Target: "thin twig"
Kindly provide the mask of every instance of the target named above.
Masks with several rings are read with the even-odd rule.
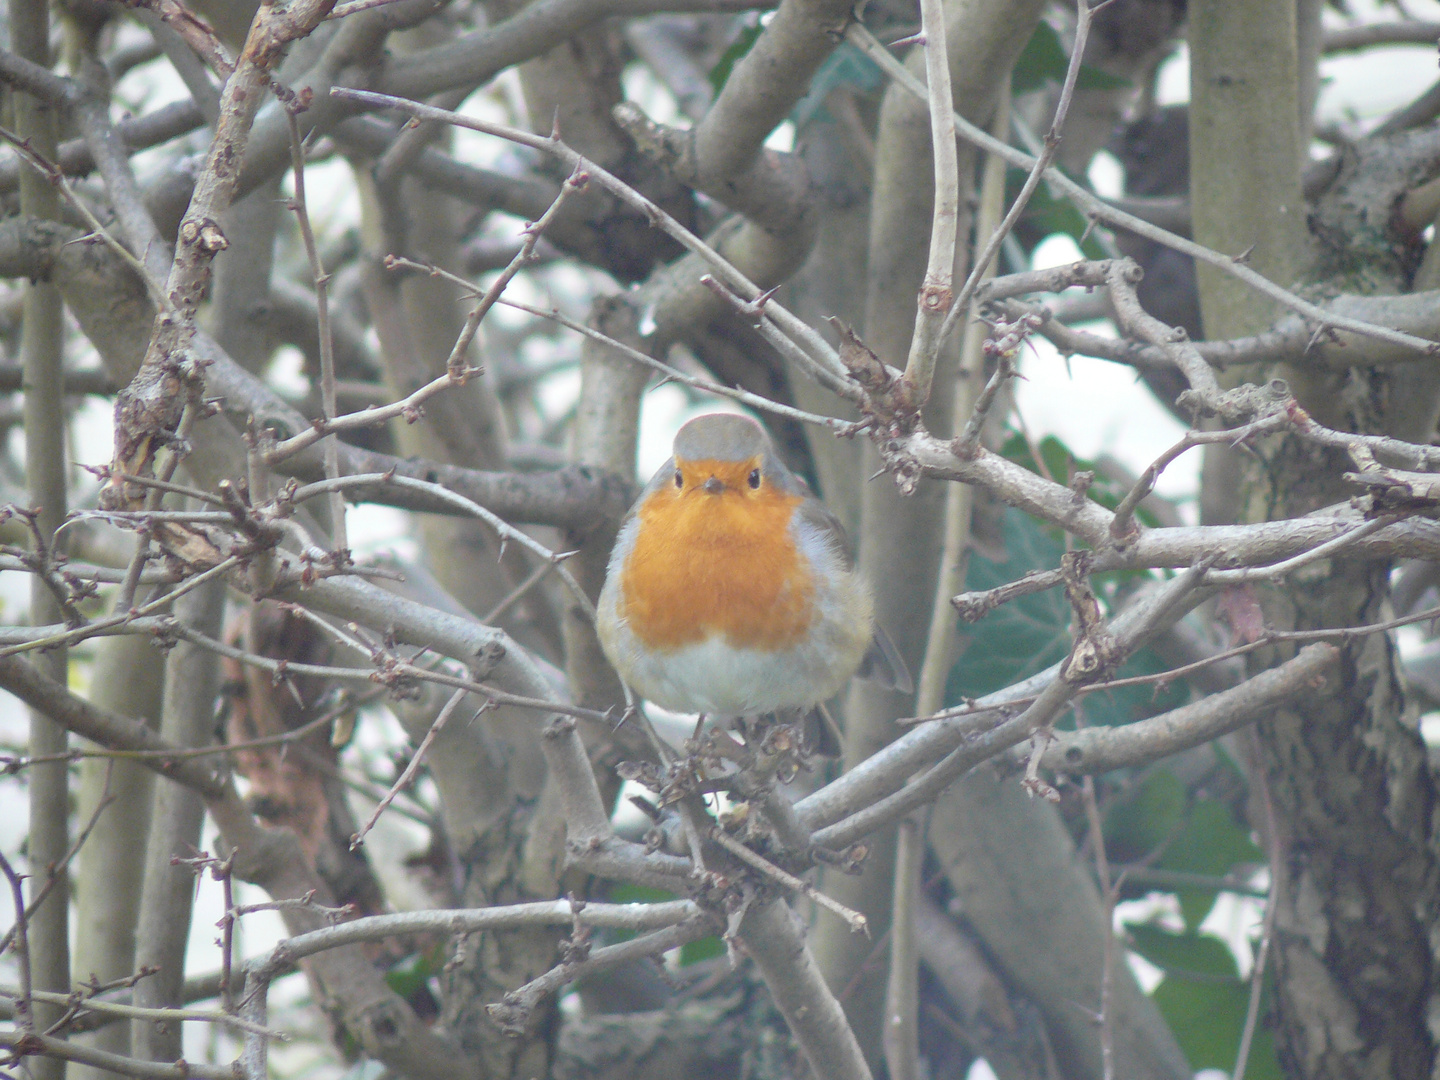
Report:
[[[319,342],[320,382],[323,419],[327,425],[338,415],[333,334],[330,322],[328,287],[329,279],[319,252],[308,211],[305,180],[305,154],[304,143],[295,109],[285,108],[290,135],[294,195],[290,204],[295,215],[309,264],[315,292],[317,330]],[[346,506],[343,494],[337,490],[330,498],[330,530],[334,549],[341,561],[347,560],[348,544],[346,522]],[[324,441],[323,452],[326,478],[334,479],[340,476],[338,438],[332,434]]]
[[[84,202],[75,193],[60,167],[36,151],[32,143],[4,127],[0,127],[0,138],[14,146],[22,159],[45,178],[84,220],[94,236],[100,238],[111,251],[135,272],[146,285],[151,297],[162,311],[172,311],[173,307],[162,285],[154,276],[143,261],[130,252],[99,220]]]
[[[239,1017],[221,1011],[173,1008],[149,1008],[78,995],[31,991],[32,999],[67,1007],[74,1010],[163,1023],[172,1022],[195,1021],[220,1024],[287,1042],[291,1038],[288,1033],[255,1025]],[[0,985],[0,995],[17,1000],[23,995],[23,991]]]
[[[389,473],[357,474],[332,482],[336,484],[354,484],[358,486],[381,483],[425,492],[444,502],[460,508],[487,523],[501,539],[502,552],[505,542],[513,541],[550,563],[573,596],[579,608],[593,624],[596,617],[593,603],[568,569],[562,565],[568,554],[554,552],[523,531],[514,527],[492,512],[469,499],[438,484]],[[293,492],[291,499],[297,503],[323,489],[316,485],[308,485]]]
[[[761,411],[800,422],[842,431],[849,429],[851,424],[836,418],[809,412],[775,402],[744,390],[726,386],[685,373],[594,328],[570,318],[556,309],[543,309],[509,299],[501,299],[500,304],[549,320],[615,349],[629,358],[658,372],[668,380],[719,396],[726,397]]]
[[[337,3],[327,18],[332,19],[337,19],[364,11],[370,10],[398,2],[398,0],[345,0],[345,2]]]
[[[15,918],[13,934],[16,951],[20,992],[16,1002],[16,1016],[22,1030],[28,1034],[33,1034],[35,1029],[28,931],[28,917],[21,880],[1,851],[0,854],[0,868],[10,885]]]
[[[487,1013],[504,1030],[517,1033],[523,1029],[539,1002],[566,984],[648,956],[655,956],[716,933],[721,927],[720,920],[708,912],[702,912],[670,926],[620,943],[591,950],[581,959],[561,963],[518,989],[505,994],[502,1002],[486,1006]]]
[[[1092,779],[1088,774],[1083,781],[1082,792],[1089,832],[1105,914],[1102,972],[1098,1020],[1103,1080],[1114,1080],[1114,1043],[1113,990],[1115,955],[1114,910],[1117,897],[1118,882],[1112,884],[1109,864],[1106,852],[1102,825]]]
[[[0,1046],[16,1054],[35,1055],[88,1065],[107,1072],[149,1080],[236,1080],[235,1066],[231,1064],[220,1065],[201,1062],[184,1062],[183,1067],[174,1062],[151,1061],[105,1051],[79,1043],[40,1033],[0,1029]]]
[[[575,716],[581,719],[610,724],[614,722],[613,714],[554,701],[512,694],[488,685],[430,670],[414,663],[386,658],[382,660],[380,670],[306,664],[274,659],[243,651],[207,637],[181,625],[166,626],[167,630],[202,647],[280,676],[306,674],[331,679],[382,683],[390,688],[410,680],[432,682],[455,689],[463,689],[501,705],[507,705]],[[164,758],[185,756],[184,752],[165,752]],[[138,758],[148,755],[136,752]],[[201,756],[198,751],[191,751],[196,756]]]
[[[424,120],[437,120],[502,138],[558,157],[572,172],[579,167],[588,173],[591,180],[629,206],[641,211],[649,222],[713,268],[727,287],[749,302],[767,300],[763,311],[781,331],[800,343],[811,364],[819,365],[842,385],[848,385],[848,374],[835,351],[816,330],[779,304],[703,240],[679,223],[673,216],[620,179],[573,150],[559,138],[536,135],[522,129],[448,111],[398,97],[343,87],[332,88],[331,95],[377,109],[396,108]]]
[[[1317,560],[1330,557],[1361,539],[1404,519],[1405,514],[1390,514],[1365,522],[1309,550],[1268,566],[1235,570],[1212,570],[1207,573],[1205,583],[1211,585],[1227,585],[1259,580],[1274,580]]]
[[[181,596],[202,584],[229,571],[240,563],[240,556],[230,556],[215,566],[186,580],[163,595],[123,615],[119,615],[54,634],[13,645],[0,649],[0,658],[38,649],[49,649],[91,637],[103,630],[124,625],[136,618],[148,615],[168,605]]]
[[[443,729],[469,691],[461,689],[454,692],[437,716],[401,774],[358,832],[351,837],[349,845],[352,851],[362,846],[365,836],[371,831],[381,815],[400,792],[412,782],[423,761],[425,753]]]
[[[104,810],[114,803],[116,798],[110,792],[113,768],[107,767],[101,794],[91,815],[59,863],[48,871],[45,881],[35,893],[25,912],[27,920],[33,918],[34,914],[45,901],[91,835]],[[0,954],[7,950],[18,931],[19,922],[0,938]],[[69,754],[54,757],[68,758]]]
[[[1273,283],[1230,255],[1219,253],[1108,205],[1053,165],[1046,169],[1043,177],[1074,203],[1086,216],[1125,229],[1199,260],[1239,279],[1321,327],[1334,327],[1419,351],[1426,355],[1440,354],[1440,343],[1326,310]],[[885,74],[912,94],[928,102],[928,93],[922,83],[891,56],[884,46],[859,22],[851,22],[846,30],[846,37],[877,64]],[[1013,148],[957,114],[955,120],[957,134],[985,150],[1000,155],[1012,165],[1030,170],[1038,159]]]
[[[1110,526],[1111,536],[1118,540],[1129,538],[1134,532],[1133,514],[1141,502],[1151,493],[1160,474],[1183,453],[1196,446],[1221,443],[1238,446],[1258,436],[1280,431],[1290,425],[1289,416],[1281,412],[1236,429],[1220,431],[1189,431],[1175,444],[1150,463],[1116,507]]]
[[[835,914],[848,924],[852,933],[863,933],[869,936],[868,921],[864,915],[851,909],[827,896],[803,880],[783,870],[724,832],[723,828],[717,825],[711,829],[711,839],[741,860],[791,891],[798,892]]]
[[[498,620],[546,577],[554,564],[547,561],[536,566],[529,575],[481,617],[480,622],[484,624],[494,626]]]
[[[1250,990],[1245,1020],[1238,1048],[1233,1080],[1244,1080],[1254,1034],[1256,1028],[1268,954],[1273,937],[1279,897],[1278,888],[1282,858],[1275,810],[1258,739],[1251,731],[1251,742],[1253,767],[1251,771],[1265,809],[1270,882],[1261,937],[1250,978]]]
[[[1092,8],[1090,0],[1077,0],[1077,18],[1074,43],[1051,125],[1044,138],[1043,146],[1014,202],[1001,222],[988,239],[975,265],[964,284],[955,306],[949,313],[940,331],[939,340],[943,343],[979,286],[985,266],[994,258],[1005,238],[1012,231],[1057,153],[1082,62],[1094,12],[1108,0]]]

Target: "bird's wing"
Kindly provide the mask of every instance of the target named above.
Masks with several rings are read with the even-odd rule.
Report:
[[[893,641],[882,627],[877,624],[870,644],[861,662],[857,675],[900,693],[911,693],[914,689],[913,680],[906,664]],[[799,514],[805,525],[830,541],[842,559],[845,569],[852,570],[855,564],[854,553],[847,535],[839,519],[815,498],[807,498],[800,504]]]
[[[905,694],[914,692],[913,679],[903,658],[892,640],[883,628],[877,624],[870,645],[862,659],[857,675],[875,682],[884,687]]]

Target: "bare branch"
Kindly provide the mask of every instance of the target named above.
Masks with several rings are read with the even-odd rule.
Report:
[[[1346,316],[1337,316],[1266,279],[1231,256],[1220,254],[1109,205],[1051,166],[1043,176],[1092,219],[1120,227],[1216,267],[1233,276],[1322,327],[1343,329],[1430,355],[1440,352],[1440,343]],[[880,66],[883,71],[905,89],[921,99],[929,98],[924,87],[900,65],[864,27],[855,22],[845,31],[850,40]],[[983,149],[999,155],[1018,168],[1033,169],[1036,159],[1001,142],[957,114],[955,120],[957,134]]]
[[[740,923],[739,936],[765,979],[774,1000],[800,1044],[815,1074],[831,1080],[870,1080],[871,1073],[841,1007],[823,979],[793,911],[785,901],[766,897],[753,900]]]
[[[939,352],[955,312],[968,311],[969,295],[955,299],[953,287],[959,208],[959,180],[954,121],[955,111],[950,75],[943,4],[938,0],[921,0],[920,6],[934,166],[932,223],[926,271],[917,299],[917,313],[903,379],[904,394],[917,410],[928,399]],[[982,255],[971,275],[977,279],[989,259]]]

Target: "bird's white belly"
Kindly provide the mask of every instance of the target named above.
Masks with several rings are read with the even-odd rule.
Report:
[[[734,648],[718,636],[659,655],[642,649],[626,650],[628,663],[622,674],[635,690],[661,707],[679,712],[699,712],[727,716],[750,715],[815,704],[834,693],[849,674],[815,655],[815,650],[803,647],[776,652]]]

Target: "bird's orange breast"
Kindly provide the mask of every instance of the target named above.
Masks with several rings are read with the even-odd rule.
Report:
[[[800,496],[783,493],[766,482],[756,491],[729,489],[717,494],[691,488],[683,491],[668,485],[655,491],[637,511],[638,528],[634,545],[623,564],[621,584],[623,615],[634,634],[648,647],[667,652],[720,634],[733,646],[776,652],[795,646],[808,634],[813,614],[814,584],[809,566],[796,548],[789,524]]]

